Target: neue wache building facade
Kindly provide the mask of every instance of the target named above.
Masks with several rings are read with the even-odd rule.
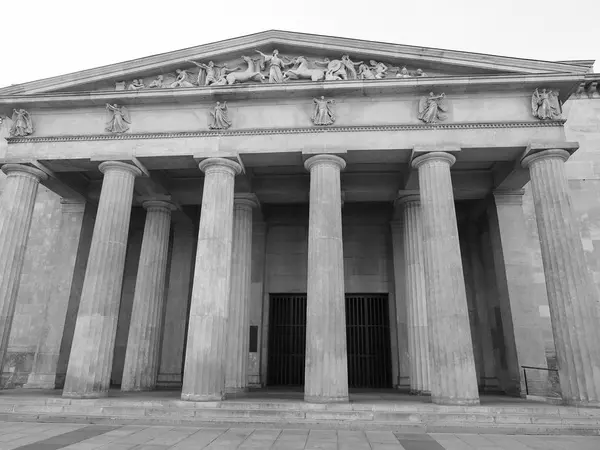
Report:
[[[0,89],[0,159],[3,173],[0,202],[0,325],[3,387],[60,388],[65,398],[105,397],[110,387],[127,391],[180,388],[182,400],[214,400],[255,387],[302,388],[308,402],[347,402],[349,389],[396,388],[427,395],[440,404],[477,404],[481,394],[502,392],[513,396],[561,394],[568,404],[598,404],[600,393],[599,297],[600,263],[600,75],[593,74],[593,61],[541,61],[278,31],[269,31]]]

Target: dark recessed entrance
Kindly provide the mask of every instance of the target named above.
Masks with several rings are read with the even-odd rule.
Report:
[[[392,388],[388,294],[346,294],[346,324],[349,386],[356,388]],[[270,301],[269,340],[267,382],[268,386],[302,386],[304,382],[304,373],[306,334],[306,294],[271,294]]]

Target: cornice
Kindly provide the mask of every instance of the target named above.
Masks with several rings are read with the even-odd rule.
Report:
[[[258,33],[159,54],[31,82],[0,88],[0,93],[7,94],[40,93],[91,83],[105,79],[133,77],[144,72],[153,71],[159,72],[166,66],[170,68],[185,64],[186,60],[193,58],[213,58],[219,55],[243,52],[249,48],[269,46],[284,46],[310,48],[321,51],[342,52],[399,60],[418,60],[426,63],[486,70],[491,72],[536,73],[585,73],[588,69],[583,66],[566,62],[553,62],[450,50],[412,46],[357,39],[309,34],[276,30],[270,30]]]
[[[408,94],[424,94],[432,90],[442,90],[448,95],[460,95],[485,91],[525,91],[529,94],[535,89],[542,86],[559,89],[561,101],[565,101],[585,79],[583,75],[564,73],[562,74],[450,76],[413,78],[402,79],[396,78],[376,80],[359,80],[312,82],[308,81],[277,84],[242,84],[204,87],[152,89],[133,91],[98,91],[63,93],[48,93],[0,96],[0,113],[10,114],[13,107],[56,107],[65,108],[69,107],[104,106],[107,102],[125,105],[142,105],[212,101],[216,98],[222,101],[230,101],[272,98],[285,98],[324,95],[366,95],[370,96]]]
[[[458,123],[412,124],[405,124],[374,126],[322,127],[298,128],[226,130],[214,131],[191,131],[152,133],[136,133],[114,134],[84,135],[47,136],[32,137],[6,138],[8,144],[16,144],[46,142],[102,141],[189,138],[251,136],[292,134],[314,134],[337,133],[368,132],[424,131],[436,130],[488,129],[562,127],[567,120],[559,120],[555,121],[515,122],[492,122]]]

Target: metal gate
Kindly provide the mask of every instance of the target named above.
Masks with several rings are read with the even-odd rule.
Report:
[[[358,388],[385,388],[392,387],[391,374],[391,356],[388,299],[387,294],[346,294],[346,325],[349,387]],[[271,386],[300,386],[304,384],[304,373],[306,334],[306,295],[272,294],[270,298],[269,342],[267,377],[267,384]]]

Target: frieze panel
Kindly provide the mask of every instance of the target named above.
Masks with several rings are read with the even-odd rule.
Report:
[[[356,61],[347,54],[342,55],[338,58],[311,58],[301,55],[282,55],[276,48],[266,54],[257,49],[255,57],[243,55],[231,62],[197,61],[187,60],[191,67],[176,69],[174,73],[158,74],[144,78],[134,78],[130,80],[120,80],[115,83],[115,90],[120,91],[125,90],[166,89],[221,86],[248,83],[265,83],[276,84],[300,81],[322,82],[328,81],[377,80],[388,79],[425,77],[430,76],[418,67],[409,69],[406,65],[396,66],[389,63],[373,59]]]

